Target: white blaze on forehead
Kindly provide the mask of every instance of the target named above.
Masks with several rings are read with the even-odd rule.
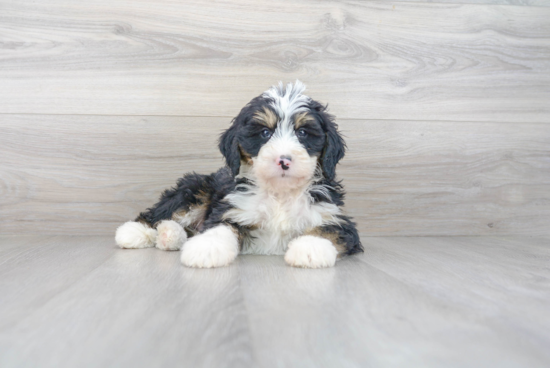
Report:
[[[301,82],[297,81],[294,85],[289,83],[285,88],[281,82],[278,87],[273,87],[264,93],[263,97],[268,99],[271,107],[277,116],[278,122],[272,136],[267,143],[262,146],[257,156],[253,160],[252,171],[260,187],[266,188],[271,191],[280,192],[307,186],[315,171],[317,164],[317,157],[309,155],[306,148],[301,144],[295,133],[294,124],[291,117],[309,111],[308,104],[312,101],[309,97],[302,94],[306,87]],[[288,170],[283,171],[278,164],[282,155],[290,156],[292,163]]]
[[[309,97],[302,94],[306,88],[304,84],[298,80],[294,84],[290,83],[285,88],[282,82],[279,82],[278,86],[274,86],[263,93],[263,96],[271,100],[270,105],[275,111],[279,118],[279,123],[273,136],[281,138],[287,136],[294,132],[291,117],[299,113],[308,111],[307,105],[310,101]]]

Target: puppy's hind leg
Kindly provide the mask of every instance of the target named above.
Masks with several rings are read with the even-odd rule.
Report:
[[[115,238],[116,243],[122,248],[133,249],[147,248],[155,246],[155,242],[157,237],[157,230],[156,230],[141,222],[128,221],[117,228]]]
[[[204,215],[209,201],[211,176],[190,173],[178,180],[176,187],[164,191],[157,203],[140,214],[134,222],[128,222],[120,226],[117,230],[115,239],[120,248],[139,248],[156,247],[163,250],[179,250],[188,237],[183,227],[188,227],[192,230],[204,221]]]
[[[137,221],[129,221],[118,227],[116,231],[115,240],[117,244],[122,248],[129,249],[137,249],[153,247],[163,250],[179,250],[183,244],[187,239],[187,235],[182,226],[175,221],[171,220],[162,220],[154,229],[144,223]]]
[[[171,220],[163,220],[157,226],[157,233],[158,233],[155,246],[159,249],[164,250],[179,250],[184,243],[185,243],[187,239],[187,235],[185,231],[181,225],[175,221]]]

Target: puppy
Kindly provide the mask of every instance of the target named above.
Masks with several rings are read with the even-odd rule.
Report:
[[[165,191],[157,204],[143,212],[134,221],[123,224],[116,230],[116,243],[123,248],[143,248],[155,246],[163,250],[181,250],[181,262],[188,267],[210,268],[228,265],[241,253],[246,254],[285,255],[284,259],[291,266],[310,268],[334,267],[337,257],[364,251],[355,227],[350,218],[342,214],[344,192],[340,182],[335,180],[335,166],[344,157],[345,145],[332,116],[327,113],[326,107],[303,94],[305,87],[300,81],[284,87],[282,83],[269,89],[246,105],[219,139],[219,148],[226,160],[227,166],[210,175],[186,174],[178,181],[176,187]]]

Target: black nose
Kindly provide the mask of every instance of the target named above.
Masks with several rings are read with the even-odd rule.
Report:
[[[290,167],[284,164],[286,163],[282,160],[280,160],[279,164],[280,164],[282,169],[284,170],[288,170],[289,168]]]

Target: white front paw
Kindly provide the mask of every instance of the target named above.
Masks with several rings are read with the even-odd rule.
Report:
[[[163,250],[179,250],[183,244],[187,239],[187,235],[182,227],[176,221],[168,220],[163,220],[157,227],[157,231],[156,248]]]
[[[185,244],[182,250],[181,261],[184,265],[189,267],[206,268],[226,266],[232,262],[238,254],[239,250],[238,240],[236,235],[227,225],[220,225],[203,233],[189,239]]]
[[[288,249],[285,255],[285,261],[290,265],[295,267],[314,268],[321,268],[334,266],[337,256],[337,251],[332,242],[324,238],[309,235],[305,235],[294,239],[288,244]]]

